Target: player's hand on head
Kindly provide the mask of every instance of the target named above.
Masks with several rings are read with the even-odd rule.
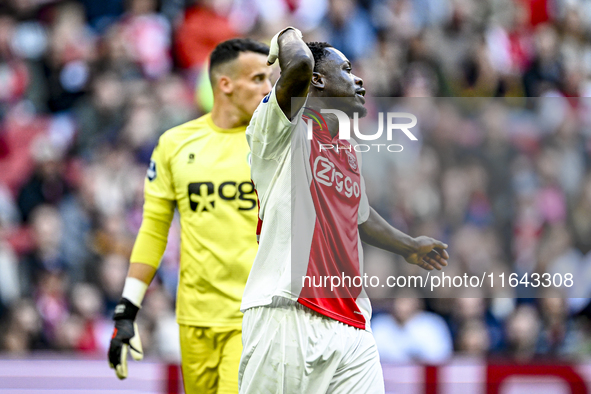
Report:
[[[130,353],[135,360],[141,360],[143,357],[143,351],[135,318],[139,308],[126,299],[122,298],[116,308],[114,316],[115,326],[111,340],[108,354],[109,364],[112,369],[115,369],[116,376],[120,379],[124,379],[128,376],[127,359],[127,354]]]
[[[405,257],[406,261],[411,264],[416,265],[424,269],[429,270],[435,269],[439,270],[448,265],[449,254],[446,250],[448,246],[442,242],[426,236],[421,236],[414,239],[415,243],[415,251]]]
[[[293,30],[301,40],[302,36],[303,38],[301,31],[298,29],[290,26],[284,29],[283,29],[276,34],[272,39],[270,43],[270,47],[269,54],[267,60],[267,65],[270,66],[275,63],[279,55],[279,46],[278,39],[281,34],[288,30]]]

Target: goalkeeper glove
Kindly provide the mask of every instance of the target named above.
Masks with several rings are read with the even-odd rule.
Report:
[[[290,29],[294,30],[301,39],[303,37],[301,31],[296,28],[290,26],[282,30],[275,35],[272,39],[270,43],[270,48],[267,63],[268,66],[272,65],[278,57],[279,51],[278,39],[281,34]]]
[[[124,379],[128,376],[127,359],[127,354],[129,349],[133,358],[138,361],[143,358],[143,352],[137,326],[135,319],[140,308],[125,298],[122,297],[115,309],[113,319],[115,322],[115,328],[111,340],[108,355],[110,367],[115,369],[116,374],[119,379]]]

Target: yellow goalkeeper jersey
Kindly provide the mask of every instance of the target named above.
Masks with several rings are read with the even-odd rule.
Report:
[[[164,249],[151,245],[164,236],[164,246],[176,203],[180,215],[181,231],[180,278],[177,295],[176,312],[178,324],[208,327],[233,326],[240,327],[242,319],[240,305],[246,281],[256,253],[257,198],[250,177],[250,168],[248,162],[249,149],[245,136],[246,127],[231,129],[220,129],[214,123],[209,114],[169,130],[162,135],[153,153],[145,183],[144,219],[130,261],[158,266]],[[164,223],[157,226],[149,223]]]

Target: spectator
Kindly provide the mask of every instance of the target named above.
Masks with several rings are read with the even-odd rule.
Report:
[[[40,205],[45,204],[50,204],[57,205],[61,199],[68,194],[69,188],[64,175],[65,165],[61,152],[51,144],[47,138],[42,137],[35,140],[32,146],[34,159],[36,163],[36,167],[33,173],[24,184],[21,189],[18,196],[18,205],[23,221],[28,222],[33,210]]]
[[[446,324],[440,316],[423,310],[423,300],[416,298],[397,298],[393,301],[391,314],[384,314],[376,316],[372,321],[372,328],[382,362],[393,362],[402,363],[411,361],[431,364],[442,363],[450,358],[453,350],[452,339]]]
[[[44,337],[48,339],[52,345],[59,344],[59,339],[60,327],[69,319],[69,306],[67,296],[68,277],[64,272],[50,271],[44,271],[40,276],[38,283],[38,288],[35,297],[35,306],[41,318]]]
[[[15,253],[9,243],[3,240],[0,240],[0,322],[7,308],[14,302],[15,302],[21,297],[21,281],[19,277],[19,262]],[[0,232],[3,230],[0,227]]]
[[[353,0],[330,0],[326,21],[326,25],[328,40],[334,46],[342,51],[345,56],[353,62],[361,58],[363,52],[373,50],[373,46],[375,42],[375,33],[374,29],[371,25],[369,16],[366,10]]]
[[[69,324],[74,325],[79,334],[73,338],[71,349],[86,353],[97,353],[104,354],[108,348],[108,344],[106,340],[111,325],[109,320],[104,317],[102,298],[99,290],[96,286],[86,283],[79,283],[74,286],[70,297],[70,301],[72,308],[72,313],[71,317],[74,322]]]
[[[100,263],[100,267],[98,275],[98,284],[102,290],[103,296],[104,312],[106,316],[111,316],[114,311],[116,304],[118,303],[127,273],[127,259],[117,254],[111,254],[104,257],[103,261]]]
[[[485,354],[489,351],[502,349],[503,332],[501,323],[488,311],[485,298],[479,297],[474,297],[478,292],[475,294],[468,293],[466,297],[459,298],[455,299],[450,324],[451,329],[456,345],[456,349],[471,354]],[[480,347],[475,342],[477,338],[481,338],[483,341]]]
[[[132,0],[128,2],[129,6],[128,12],[123,18],[123,34],[133,60],[140,65],[144,75],[149,78],[156,79],[170,73],[172,64],[170,42],[170,27],[167,20],[161,15],[156,12],[157,0]]]
[[[25,288],[25,294],[31,295],[44,278],[50,278],[45,274],[56,274],[58,277],[66,272],[70,267],[64,256],[62,246],[62,234],[63,224],[58,210],[54,207],[46,205],[41,205],[32,212],[31,219],[32,236],[34,244],[33,250],[24,256],[21,265],[22,269],[21,273],[28,287]]]
[[[479,320],[473,320],[465,323],[462,326],[457,335],[456,344],[456,350],[462,355],[484,357],[486,357],[489,353],[491,346],[490,340],[487,328],[483,322]]]
[[[214,0],[202,0],[187,9],[181,23],[176,32],[176,55],[179,62],[180,66],[186,69],[193,69],[201,67],[209,54],[219,42],[235,37],[236,33],[225,15],[221,15],[216,9]]]
[[[88,85],[90,73],[89,63],[95,56],[95,50],[92,34],[86,25],[84,19],[84,11],[80,4],[71,2],[56,5],[55,16],[49,31],[49,48],[43,63],[43,69],[47,91],[47,107],[53,112],[59,112],[69,110],[86,92]]]
[[[539,316],[535,308],[529,305],[524,304],[516,308],[514,312],[508,319],[506,325],[506,333],[508,349],[507,355],[516,361],[521,362],[527,362],[532,360],[538,353],[539,336],[541,331],[541,324]]]
[[[576,350],[576,343],[579,341],[578,334],[572,321],[569,321],[569,313],[566,301],[564,298],[551,297],[551,294],[547,294],[547,298],[539,299],[539,302],[543,325],[541,336],[540,352],[551,357],[564,357],[573,354]]]
[[[124,106],[126,97],[124,89],[116,73],[110,71],[96,76],[91,83],[91,94],[80,100],[74,109],[74,113],[79,127],[75,143],[76,153],[87,160],[92,160],[97,147],[115,141],[124,121]]]
[[[5,323],[2,332],[0,348],[11,353],[26,353],[32,350],[39,350],[46,349],[50,346],[50,342],[43,331],[42,326],[42,322],[39,313],[32,300],[27,298],[23,298],[13,304]]]

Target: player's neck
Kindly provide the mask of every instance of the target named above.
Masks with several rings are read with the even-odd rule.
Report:
[[[216,106],[215,102],[211,112],[211,117],[214,124],[218,127],[224,129],[231,129],[248,125],[248,121],[246,121],[240,112],[236,108],[225,106]]]
[[[332,108],[333,106],[331,105],[330,98],[328,98],[329,102],[325,102],[325,98],[318,95],[318,91],[314,89],[311,89],[309,96],[311,99],[309,107],[315,110],[319,113],[321,113],[323,108]],[[332,139],[339,134],[339,122],[338,117],[334,114],[330,113],[326,113],[322,115]]]
[[[328,127],[329,132],[331,136],[331,138],[334,138],[339,132],[339,123],[338,119],[335,115],[331,114],[327,114],[323,117]]]

